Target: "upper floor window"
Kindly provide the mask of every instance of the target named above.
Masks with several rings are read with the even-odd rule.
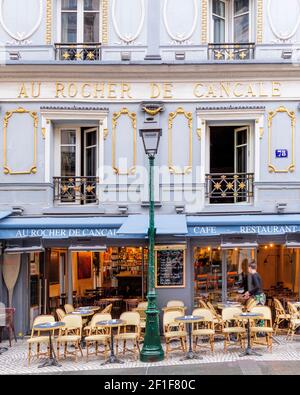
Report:
[[[62,43],[100,43],[100,0],[60,0],[60,37]]]
[[[251,36],[251,0],[212,0],[212,27],[213,43],[220,43],[230,42],[234,43],[249,43]]]

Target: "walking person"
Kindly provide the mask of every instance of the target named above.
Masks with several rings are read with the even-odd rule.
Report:
[[[257,271],[257,265],[255,261],[253,261],[249,263],[248,268],[248,289],[244,295],[244,296],[247,301],[250,297],[254,298],[257,304],[262,306],[266,304],[266,297],[263,291],[263,286],[262,279],[260,275]]]

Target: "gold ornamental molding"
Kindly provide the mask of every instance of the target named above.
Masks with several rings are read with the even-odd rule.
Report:
[[[52,41],[52,0],[47,0],[46,7],[46,45],[51,45]]]
[[[137,117],[136,113],[130,112],[127,108],[123,108],[118,112],[114,112],[112,120],[112,165],[114,172],[118,175],[131,175],[135,174],[136,169],[137,157]],[[126,172],[122,172],[117,166],[116,161],[116,154],[117,134],[117,130],[118,122],[121,116],[128,116],[132,123],[133,139],[132,165]]]
[[[208,43],[208,0],[202,0],[202,9],[201,16],[202,20],[201,29],[201,43],[204,45]]]
[[[263,0],[257,0],[257,26],[256,43],[258,44],[262,44],[263,42]]]
[[[180,106],[175,112],[171,112],[169,115],[168,128],[169,140],[168,159],[168,163],[169,169],[172,174],[179,175],[186,175],[192,172],[192,160],[193,138],[193,119],[192,112],[187,112]],[[182,171],[178,171],[176,167],[173,162],[173,125],[174,121],[178,116],[184,116],[186,119],[188,124],[189,140],[189,158],[187,166]]]
[[[269,147],[268,149],[269,153],[269,173],[286,173],[295,171],[295,130],[296,116],[294,111],[289,111],[286,107],[282,106],[274,111],[270,111],[268,115],[268,129],[269,139],[268,143]],[[274,118],[280,113],[284,113],[290,118],[291,122],[291,143],[292,151],[291,162],[288,167],[284,169],[280,169],[275,166],[272,162],[272,127]]]
[[[109,0],[102,0],[102,44],[107,45],[108,45],[109,39],[109,28],[108,24],[109,18]]]
[[[16,110],[9,111],[5,113],[3,130],[4,134],[4,174],[9,175],[20,175],[37,174],[37,136],[38,120],[38,116],[36,112],[32,112],[21,107]],[[34,143],[33,163],[29,170],[20,171],[16,171],[12,170],[9,166],[7,144],[7,131],[9,120],[15,115],[28,115],[32,118],[33,122]]]

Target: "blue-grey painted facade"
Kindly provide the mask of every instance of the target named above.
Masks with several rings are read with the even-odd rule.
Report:
[[[249,41],[254,44],[254,50],[245,57],[219,58],[217,51],[213,59],[209,57],[209,44],[213,42],[212,15],[212,1],[174,0],[100,0],[99,42],[101,50],[94,58],[87,60],[58,57],[56,47],[61,41],[61,21],[60,0],[22,0],[3,0],[0,5],[0,211],[9,211],[27,218],[80,216],[87,217],[124,216],[148,213],[148,183],[143,168],[148,166],[138,129],[143,127],[146,116],[141,103],[162,102],[164,109],[155,118],[163,131],[156,163],[158,167],[155,181],[157,214],[175,214],[181,210],[189,216],[214,215],[219,213],[256,215],[261,214],[294,214],[300,212],[300,131],[299,94],[300,8],[299,1],[268,1],[250,0],[250,24]],[[210,126],[249,127],[248,171],[253,174],[253,192],[247,202],[237,203],[211,204],[206,195],[205,175],[209,172],[209,134]],[[64,204],[54,199],[53,177],[59,177],[57,134],[60,128],[97,128],[98,138],[97,188],[98,202],[93,204]],[[178,291],[159,291],[161,306],[174,295],[190,305],[192,286]],[[16,307],[24,313],[28,307],[22,304],[22,297],[26,295],[27,283],[23,276],[27,269],[23,266],[15,296]],[[127,176],[115,174],[114,166],[136,167],[136,172]],[[191,248],[188,248],[187,282],[192,283],[193,277]],[[276,150],[285,150],[288,157],[279,158],[275,155]],[[228,16],[228,41],[230,44],[232,25]],[[177,111],[178,115],[170,128],[171,113]],[[170,170],[171,164],[180,169],[178,176]],[[6,299],[6,291],[0,279],[2,297]],[[186,236],[175,240],[184,242],[191,243]],[[129,115],[133,113],[136,118],[135,128]],[[29,322],[17,331],[25,331]]]

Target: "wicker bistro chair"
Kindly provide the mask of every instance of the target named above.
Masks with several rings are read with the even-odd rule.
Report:
[[[208,338],[210,343],[211,351],[214,352],[214,338],[215,334],[214,323],[214,318],[212,312],[210,311],[211,310],[198,308],[193,311],[193,316],[204,316],[203,321],[194,324],[193,328],[192,335],[194,342],[194,350],[196,351],[198,344],[198,340],[202,338]]]
[[[75,311],[75,310],[73,306],[74,305],[69,304],[65,304],[64,307],[66,314],[70,314]]]
[[[171,311],[176,311],[182,316],[184,316],[186,312],[186,307],[182,307],[176,306],[178,307],[173,306],[175,307],[163,307],[162,310],[164,313]]]
[[[113,306],[113,304],[110,304],[106,306],[101,312],[101,314],[111,314]]]
[[[253,336],[253,342],[258,342],[257,339],[257,334],[260,333],[264,334],[266,338],[266,342],[267,346],[271,351],[272,349],[272,339],[273,333],[272,318],[272,314],[271,309],[267,306],[256,306],[250,311],[253,313],[259,314],[263,317],[259,320],[264,322],[264,326],[259,326],[255,323],[250,329]]]
[[[108,321],[112,319],[111,314],[104,314],[100,313],[94,315],[89,326],[84,329],[89,332],[85,338],[86,343],[87,359],[88,361],[89,356],[94,355],[98,356],[99,353],[103,353],[98,349],[101,344],[105,347],[103,352],[105,359],[109,351],[110,343],[111,332],[111,328],[101,327],[97,326],[97,323],[103,321]],[[90,352],[91,346],[95,346],[94,347],[95,352]]]
[[[223,328],[222,332],[224,336],[224,351],[227,352],[228,345],[232,344],[230,338],[231,335],[236,335],[239,342],[244,350],[245,346],[245,339],[246,331],[245,326],[243,321],[235,317],[243,312],[240,308],[229,307],[231,308],[226,308],[222,310],[222,314]]]
[[[222,316],[218,314],[215,308],[212,304],[212,303],[208,301],[206,305],[206,308],[209,309],[212,314],[214,318],[214,324],[216,331],[217,329],[222,332],[223,328],[223,323]]]
[[[208,309],[208,305],[207,304],[203,299],[199,299],[198,302],[198,307],[202,309]]]
[[[49,356],[49,336],[41,336],[41,332],[33,328],[37,325],[48,323],[52,323],[56,321],[52,315],[42,315],[37,317],[36,317],[33,323],[33,325],[30,339],[27,340],[28,346],[28,365],[30,366],[31,361],[33,357],[37,357],[38,360],[41,357]],[[47,347],[47,352],[41,352],[41,345],[46,345]],[[32,349],[35,344],[36,348],[36,352],[37,353],[33,354]]]
[[[146,310],[148,307],[148,302],[139,302],[137,308]]]
[[[146,313],[147,307],[145,308],[140,308],[138,307],[134,309],[133,308],[133,312],[137,312],[140,316],[140,329],[141,327],[140,339],[143,340],[143,334],[145,330],[146,326],[146,321],[147,315]]]
[[[289,324],[291,316],[291,315],[286,313],[284,308],[281,302],[276,298],[274,298],[275,317],[274,326],[274,335],[276,335],[279,330],[281,324],[283,323],[287,323]]]
[[[187,331],[185,325],[174,320],[181,315],[178,311],[170,311],[163,314],[163,325],[164,335],[166,343],[166,357],[172,351],[176,351],[181,349],[184,353],[186,351]],[[180,347],[174,348],[170,348],[171,341],[178,340],[180,341]]]
[[[183,304],[185,303],[179,300],[172,300],[167,303],[167,307],[182,307],[186,306]]]
[[[290,317],[288,330],[287,339],[290,338],[292,341],[293,339],[297,329],[300,327],[300,317],[299,312],[295,306],[290,302],[288,302],[287,305]]]
[[[257,304],[255,300],[256,299],[250,298],[249,298],[245,306],[245,310],[249,312],[252,311],[252,310]]]
[[[66,314],[62,309],[58,308],[57,310],[56,308],[56,314],[59,321],[62,321],[63,319],[66,315]]]
[[[125,324],[119,327],[117,336],[115,337],[116,341],[116,348],[117,356],[119,353],[119,343],[123,341],[123,354],[125,355],[126,351],[139,355],[140,348],[139,346],[141,329],[140,326],[140,316],[138,312],[126,312],[120,315],[120,320],[124,320]],[[132,341],[134,346],[133,349],[127,348],[127,341]]]
[[[57,358],[60,359],[60,348],[62,344],[64,347],[64,359],[69,355],[74,356],[77,362],[77,356],[78,350],[83,358],[83,354],[80,343],[82,336],[82,320],[81,316],[75,315],[66,315],[62,321],[66,326],[60,330],[59,335],[57,339]],[[70,351],[68,348],[69,343],[74,347],[74,351]]]

